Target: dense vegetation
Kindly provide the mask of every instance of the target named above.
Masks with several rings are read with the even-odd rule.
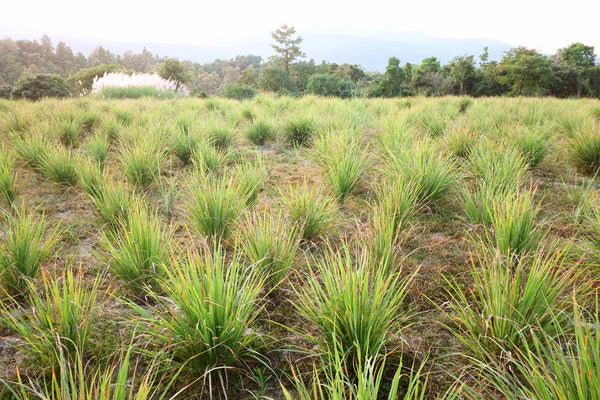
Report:
[[[67,81],[74,96],[90,90],[94,76],[117,71],[145,73],[159,73],[162,77],[175,80],[188,86],[193,95],[224,95],[231,98],[245,98],[255,93],[249,88],[289,95],[299,96],[305,93],[339,97],[356,96],[373,97],[466,95],[474,96],[527,95],[537,96],[548,95],[561,98],[600,96],[600,66],[597,62],[593,46],[576,43],[560,49],[552,57],[524,47],[514,48],[506,52],[500,61],[488,60],[487,48],[479,55],[458,55],[445,66],[434,56],[425,59],[419,64],[401,64],[400,59],[392,56],[383,73],[363,70],[359,65],[306,61],[300,47],[302,40],[296,36],[293,27],[284,26],[273,33],[275,55],[267,61],[256,55],[238,56],[231,60],[216,60],[212,63],[202,64],[154,55],[145,49],[138,55],[130,51],[118,56],[99,46],[86,58],[82,53],[75,54],[63,41],[54,46],[46,35],[39,41],[0,39],[0,98],[6,98],[30,76],[38,74],[58,74]]]
[[[4,383],[2,398],[112,399],[141,398],[239,398],[336,399],[417,398],[600,399],[600,325],[596,293],[600,250],[600,205],[597,173],[600,168],[600,103],[596,100],[468,98],[338,99],[309,96],[300,99],[259,95],[244,101],[224,99],[112,100],[88,98],[0,102],[0,377]]]

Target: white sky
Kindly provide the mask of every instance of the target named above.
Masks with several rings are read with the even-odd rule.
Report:
[[[283,23],[295,26],[298,34],[310,31],[329,33],[362,33],[371,29],[403,31],[416,31],[440,37],[496,39],[512,45],[524,45],[552,55],[558,48],[577,42],[595,46],[596,55],[600,53],[600,0],[572,0],[568,1],[548,0],[380,0],[346,1],[308,0],[292,2],[281,0],[214,0],[196,1],[174,0],[155,2],[151,0],[104,0],[100,1],[78,0],[4,0],[0,12],[0,37],[15,37],[14,28],[25,29],[34,33],[47,33],[51,38],[55,35],[111,41],[174,42],[198,45],[209,44],[225,39],[234,39],[261,31],[272,31]],[[28,39],[39,39],[35,36]]]

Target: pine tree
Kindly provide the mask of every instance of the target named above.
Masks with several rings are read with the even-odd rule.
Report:
[[[294,27],[288,27],[286,23],[270,34],[277,44],[271,45],[274,49],[276,54],[270,58],[275,64],[280,66],[289,74],[289,65],[298,58],[302,58],[306,56],[300,49],[299,44],[304,40],[300,37],[294,38],[296,32]]]

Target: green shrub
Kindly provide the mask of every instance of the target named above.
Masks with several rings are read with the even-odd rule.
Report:
[[[353,82],[342,78],[333,74],[313,74],[308,80],[306,92],[311,94],[328,97],[333,97],[348,98],[360,96],[360,91]]]
[[[37,74],[21,78],[15,85],[11,92],[11,96],[16,99],[40,100],[40,99],[48,97],[69,97],[71,92],[65,81],[61,76],[52,74]]]
[[[256,90],[251,86],[234,83],[231,82],[226,84],[223,90],[223,96],[229,98],[239,100],[251,99],[257,94]]]

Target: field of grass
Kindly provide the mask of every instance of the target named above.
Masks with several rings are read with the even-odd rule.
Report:
[[[32,102],[0,101],[0,399],[139,399],[160,398],[297,399],[600,399],[600,330],[597,277],[600,266],[600,189],[596,175],[600,167],[600,101],[502,98],[324,99],[310,96],[299,99],[260,95],[246,102],[222,99],[118,100],[86,98]]]

